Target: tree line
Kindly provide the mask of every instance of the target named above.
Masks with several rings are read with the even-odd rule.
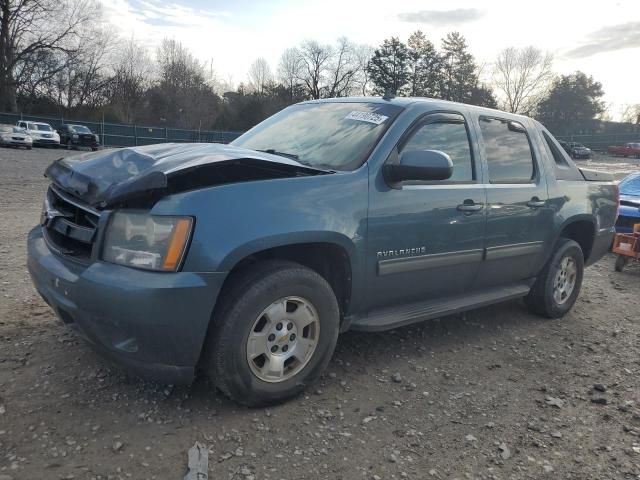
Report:
[[[36,113],[126,123],[142,123],[187,128],[245,130],[288,105],[308,99],[373,95],[424,96],[507,110],[537,117],[556,134],[579,133],[592,130],[605,114],[602,85],[581,72],[563,76],[553,75],[553,57],[535,48],[505,48],[490,65],[479,64],[471,53],[464,37],[459,32],[450,32],[440,41],[439,48],[420,31],[413,32],[405,42],[396,37],[386,39],[377,48],[355,43],[343,36],[330,45],[309,39],[284,51],[274,70],[264,58],[257,58],[249,67],[247,79],[237,86],[216,76],[213,65],[202,62],[177,40],[164,38],[153,52],[132,38],[121,38],[101,16],[99,4],[94,0],[0,0],[0,111]]]

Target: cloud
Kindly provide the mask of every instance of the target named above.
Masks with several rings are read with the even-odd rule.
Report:
[[[565,53],[566,57],[575,59],[588,57],[600,53],[630,48],[640,47],[640,21],[626,22],[628,23],[606,26],[587,35],[586,40],[583,44]]]
[[[399,20],[406,22],[427,24],[436,25],[454,25],[474,21],[479,19],[484,15],[484,11],[473,8],[459,8],[450,10],[422,10],[414,12],[407,12],[398,14]]]

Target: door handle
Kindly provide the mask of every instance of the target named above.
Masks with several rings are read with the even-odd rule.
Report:
[[[533,197],[528,203],[527,201],[527,206],[531,208],[538,208],[543,206],[547,203],[545,201],[541,201],[538,197]]]
[[[476,203],[472,201],[465,201],[464,203],[457,206],[457,210],[464,212],[474,212],[482,210],[484,208],[484,204],[480,203]]]

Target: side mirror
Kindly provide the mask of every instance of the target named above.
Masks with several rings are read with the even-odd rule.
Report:
[[[449,179],[453,173],[453,164],[450,158],[446,153],[436,150],[415,150],[403,152],[400,156],[398,164],[386,164],[383,168],[383,176],[390,186],[396,187],[400,182],[407,181],[433,181]]]

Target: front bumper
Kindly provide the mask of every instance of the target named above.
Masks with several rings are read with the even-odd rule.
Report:
[[[216,299],[227,273],[207,273],[185,272],[171,273],[143,271],[102,262],[83,265],[51,252],[38,225],[29,233],[27,265],[35,287],[44,299],[65,323],[73,324],[87,340],[101,353],[126,370],[147,380],[170,384],[190,383],[193,378]]]
[[[34,138],[33,141],[33,145],[59,145],[59,140],[57,140],[53,138]]]
[[[101,144],[97,141],[92,141],[80,139],[70,139],[69,142],[74,146],[81,147],[85,147],[98,148]]]
[[[0,145],[7,146],[26,147],[30,147],[32,146],[32,142],[27,142],[27,141],[11,139],[12,140],[0,140]]]

